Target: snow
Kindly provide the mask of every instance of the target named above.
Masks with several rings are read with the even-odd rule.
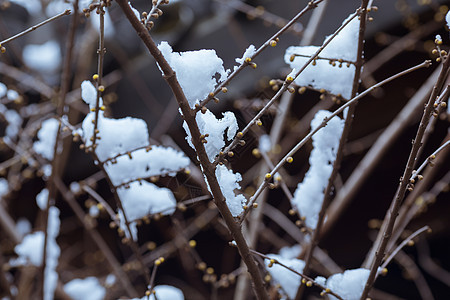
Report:
[[[100,284],[99,280],[95,277],[87,277],[83,279],[74,279],[70,281],[64,285],[64,291],[74,300],[103,300],[106,293],[106,289]]]
[[[284,258],[288,259],[292,259],[298,257],[300,254],[302,250],[302,247],[298,244],[297,244],[290,247],[284,247],[279,250],[279,255]]]
[[[293,272],[283,267],[278,264],[273,264],[273,266],[269,268],[268,266],[271,260],[265,259],[266,268],[272,277],[274,282],[278,283],[285,292],[290,299],[294,299],[299,286],[301,281],[301,277]],[[267,256],[278,261],[283,264],[300,273],[302,273],[305,264],[302,260],[294,258],[286,258],[276,254],[268,254]]]
[[[228,141],[231,141],[237,132],[238,126],[234,113],[228,111],[222,114],[223,118],[218,120],[211,111],[207,110],[204,114],[199,112],[196,116],[196,120],[201,134],[206,136],[206,134],[210,135],[205,138],[208,143],[204,144],[209,159],[212,163],[216,155],[218,155],[220,151],[222,151],[225,145],[224,137],[224,133],[226,130],[226,137]],[[183,127],[187,134],[186,139],[191,147],[194,149],[191,139],[190,132],[186,122],[184,122]]]
[[[158,46],[164,57],[175,72],[179,83],[192,109],[195,105],[207,97],[209,93],[213,91],[218,82],[224,81],[229,71],[225,71],[222,60],[216,54],[215,50],[208,50],[204,49],[196,51],[178,52],[173,52],[172,48],[167,42],[163,41]],[[220,76],[218,80],[216,78],[216,73]]]
[[[295,79],[295,83],[300,86],[310,86],[316,89],[325,89],[330,93],[336,95],[340,94],[348,100],[351,96],[353,78],[356,70],[353,64],[348,67],[345,61],[340,68],[338,59],[355,62],[357,58],[357,43],[359,31],[359,20],[355,17],[323,50],[318,56],[325,59],[318,59],[315,66],[311,64]],[[292,46],[287,49],[284,57],[285,61],[293,70],[289,76],[293,76],[320,47],[316,46],[302,46],[300,47]],[[304,55],[309,57],[295,56],[294,62],[289,60],[293,54]],[[335,60],[337,65],[334,68],[327,59],[331,59]],[[324,42],[328,40],[332,36],[328,36]],[[345,23],[350,16],[342,23]]]
[[[97,90],[91,82],[87,80],[86,80],[81,83],[81,96],[84,101],[84,102],[88,104],[90,108],[95,108],[96,106],[97,92]],[[103,105],[102,104],[102,100],[100,100],[100,102],[99,106]]]
[[[131,234],[134,240],[137,240],[137,232],[136,223],[131,221],[139,219],[147,215],[152,214],[160,213],[163,215],[167,215],[171,214],[175,211],[176,203],[175,197],[169,189],[165,188],[161,188],[153,184],[143,180],[141,183],[135,182],[130,183],[130,188],[121,187],[116,190],[122,203],[127,219],[130,223]],[[125,222],[123,211],[119,211],[120,226],[129,238],[129,234]]]
[[[441,34],[440,36],[439,34],[435,36],[435,40],[436,40],[442,43],[442,39]]]
[[[116,186],[140,178],[148,178],[152,176],[167,174],[173,176],[180,170],[189,166],[189,159],[184,154],[173,149],[161,146],[152,146],[152,150],[141,149],[131,152],[132,158],[131,160],[128,155],[119,156],[115,161],[115,163],[109,162],[105,164],[105,168],[112,182]]]
[[[5,118],[8,123],[8,125],[5,131],[6,136],[13,138],[17,137],[21,128],[22,123],[23,121],[21,117],[15,110],[11,109],[12,110],[6,110],[3,114]],[[0,111],[2,110],[0,107]]]
[[[30,222],[25,218],[21,217],[22,218],[19,218],[16,224],[16,228],[15,226],[16,231],[20,234],[21,237],[24,237],[25,235],[30,233],[32,229],[32,226]]]
[[[98,118],[98,128],[99,132],[97,136],[95,152],[99,160],[104,163],[105,169],[113,185],[118,186],[117,193],[123,204],[127,220],[132,221],[150,214],[160,213],[165,214],[171,214],[175,211],[176,201],[171,191],[165,188],[160,188],[144,180],[140,182],[132,181],[157,175],[165,175],[174,176],[178,170],[188,167],[190,161],[184,154],[171,148],[155,146],[148,150],[149,142],[149,137],[147,125],[144,120],[130,117],[119,119],[105,118],[103,111],[99,111]],[[81,130],[77,131],[83,139],[87,147],[92,146],[91,138],[93,138],[95,113],[91,111],[83,121]],[[91,108],[95,106],[97,92],[91,82],[83,81],[81,94],[82,98]],[[128,230],[126,230],[124,212],[119,210],[122,230],[129,236]],[[137,238],[137,229],[134,221],[130,225],[133,240]],[[128,186],[119,186],[126,183]]]
[[[25,265],[29,262],[33,265],[38,267],[42,265],[43,252],[44,240],[44,232],[38,231],[33,233],[27,234],[23,239],[21,243],[15,246],[14,250],[19,256],[17,259],[9,261],[12,266]]]
[[[10,110],[4,105],[0,103],[0,114],[2,114],[4,118],[7,122],[8,123],[5,130],[5,136],[10,138],[11,139],[15,139],[19,133],[23,121],[21,117],[16,111],[12,109]]]
[[[8,181],[4,178],[0,178],[0,198],[3,198],[7,193],[8,195],[9,190],[9,186]]]
[[[19,97],[19,93],[17,91],[9,89],[7,92],[6,97],[7,95],[8,100],[13,101],[17,99]]]
[[[81,191],[81,187],[79,183],[77,182],[71,182],[69,186],[71,192],[75,194],[79,194]]]
[[[48,223],[47,231],[48,237],[47,243],[46,264],[44,272],[44,300],[53,300],[54,294],[57,284],[58,278],[58,274],[56,270],[57,265],[60,254],[60,249],[56,242],[56,238],[59,233],[60,223],[59,217],[60,211],[55,207],[53,206],[49,208]]]
[[[252,43],[246,50],[241,58],[236,58],[235,61],[240,65],[244,63],[246,58],[250,58],[255,54],[256,50],[255,46]],[[236,70],[238,67],[239,66],[235,66],[234,69]]]
[[[131,2],[128,2],[128,4],[132,10],[138,20],[140,20],[141,19],[140,12],[132,6]]]
[[[300,215],[306,217],[305,223],[310,228],[315,229],[318,221],[318,216],[323,202],[324,192],[331,174],[339,143],[345,121],[336,116],[328,122],[327,126],[321,129],[312,137],[314,149],[311,152],[309,160],[310,167],[304,178],[303,182],[299,183],[295,192],[294,197],[291,201],[291,205],[299,211]],[[329,111],[321,110],[316,113],[314,118],[311,122],[311,130],[315,129],[322,123],[323,119],[331,114]]]
[[[90,216],[95,218],[99,216],[100,211],[96,205],[92,205],[89,209],[89,214]]]
[[[238,182],[242,180],[241,174],[237,173],[232,173],[234,172],[223,165],[217,165],[215,173],[222,192],[226,200],[227,205],[232,215],[236,217],[243,212],[243,206],[246,202],[245,197],[241,194],[236,195],[235,190],[241,188]]]
[[[31,44],[24,45],[23,54],[23,58],[26,65],[31,68],[42,73],[50,74],[53,73],[59,69],[61,64],[62,60],[61,52],[59,44],[56,40],[50,40],[41,45]]]
[[[344,299],[349,300],[359,300],[364,288],[364,287],[369,276],[370,270],[362,268],[358,269],[347,270],[343,273],[335,274],[331,276],[325,281],[325,278],[321,277],[317,277],[315,281],[325,286],[340,296]],[[329,294],[330,299],[333,300],[338,299],[335,297]]]
[[[5,95],[6,97],[7,89],[6,85],[1,82],[0,83],[0,98],[3,98]]]
[[[97,146],[95,151],[100,161],[104,161],[120,154],[124,154],[128,152],[148,145],[148,133],[147,126],[144,120],[128,117],[120,119],[111,119],[103,116],[103,111],[99,112],[98,126],[99,134],[96,136],[102,138],[96,141]],[[82,137],[84,138],[86,146],[88,147],[92,146],[91,136],[93,138],[94,126],[92,122],[95,118],[94,112],[90,112],[83,121],[82,125],[83,133]]]
[[[41,128],[37,133],[38,141],[34,142],[33,147],[34,151],[50,161],[53,160],[54,150],[56,139],[57,132],[59,127],[59,121],[55,119],[51,118],[43,121]]]
[[[450,11],[448,12],[447,13],[445,17],[446,23],[448,28],[449,27],[450,29]]]
[[[141,298],[134,298],[130,300],[152,300],[161,299],[179,300],[183,300],[185,299],[182,291],[179,289],[175,287],[167,285],[159,285],[154,288],[154,290],[156,295],[156,299],[154,295],[152,293],[149,298],[145,296]]]
[[[263,135],[261,135],[259,139],[259,150],[264,153],[270,152],[272,148],[272,143],[270,138],[269,135],[265,134]]]
[[[49,193],[48,189],[44,188],[45,189],[42,189],[40,193],[36,196],[36,202],[38,206],[41,210],[45,210],[47,207],[47,205]]]

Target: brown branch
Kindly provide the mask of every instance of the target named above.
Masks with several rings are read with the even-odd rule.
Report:
[[[395,79],[421,68],[429,67],[432,61],[427,61],[408,69],[394,75],[380,82],[361,93],[347,102],[329,116],[330,117],[325,118],[319,126],[313,130],[306,136],[294,147],[283,157],[271,172],[267,174],[268,179],[263,182],[258,188],[254,195],[250,198],[248,206],[250,208],[252,207],[253,203],[255,203],[260,193],[268,186],[269,180],[286,162],[288,158],[293,156],[316,132],[327,125],[329,120],[341,113],[342,113],[344,109],[356,102],[377,88]],[[250,209],[244,211],[243,215],[240,220],[243,220],[248,213]]]
[[[22,36],[33,31],[42,26],[61,17],[65,15],[68,15],[72,12],[68,9],[63,12],[50,18],[27,29],[15,35],[0,42],[0,46],[3,46],[9,42]]]
[[[239,253],[246,264],[254,284],[254,291],[259,299],[269,299],[265,290],[261,274],[251,254],[241,231],[240,225],[236,222],[228,208],[215,174],[215,166],[211,164],[207,155],[203,144],[200,139],[201,135],[195,119],[196,112],[191,109],[182,89],[173,70],[159,50],[145,27],[136,17],[128,4],[126,0],[118,0],[117,2],[133,27],[159,65],[164,75],[163,77],[167,82],[175,96],[184,118],[187,124],[191,134],[193,144],[201,164],[203,168],[203,172],[208,182],[216,204],[233,238],[237,242]]]
[[[380,230],[379,235],[381,237],[381,241],[378,245],[374,245],[377,249],[375,257],[371,262],[370,274],[360,299],[364,300],[372,287],[376,278],[377,269],[384,257],[387,244],[391,236],[400,207],[409,185],[410,184],[409,179],[412,174],[414,165],[417,159],[417,155],[422,145],[422,141],[425,131],[434,109],[433,103],[440,92],[446,79],[447,79],[450,65],[450,60],[447,58],[443,64],[438,80],[434,87],[426,106],[414,140],[410,154],[398,188],[385,219],[384,226],[383,225],[384,230]]]

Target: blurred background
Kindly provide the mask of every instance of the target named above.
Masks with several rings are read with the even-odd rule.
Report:
[[[441,34],[443,41],[442,49],[449,49],[449,34],[444,19],[450,2],[430,0],[372,1],[379,10],[369,13],[373,20],[367,23],[361,91],[379,81],[428,59],[434,60],[432,67],[414,72],[384,86],[358,104],[340,172],[335,184],[337,197],[351,198],[349,204],[332,228],[328,228],[319,245],[340,268],[347,269],[358,268],[364,260],[395,192],[406,162],[422,111],[420,106],[413,109],[396,136],[367,172],[367,177],[351,195],[338,194],[370,149],[394,121],[438,66],[432,53],[436,34]],[[240,257],[235,249],[228,246],[229,237],[209,200],[207,191],[194,163],[192,175],[180,174],[173,178],[152,178],[157,185],[171,188],[179,202],[203,195],[207,200],[190,205],[186,211],[178,210],[173,216],[152,221],[139,227],[140,245],[145,260],[151,262],[163,253],[167,260],[158,270],[156,283],[173,285],[183,290],[186,299],[233,299],[235,285],[231,279],[227,286],[205,281],[204,272],[198,269],[197,258],[214,269],[218,281],[222,275],[237,272]],[[232,69],[250,43],[258,47],[307,5],[307,1],[237,0],[180,0],[161,7],[164,13],[155,23],[151,33],[156,42],[169,41],[175,52],[214,48],[226,68]],[[152,144],[162,144],[180,149],[195,162],[195,154],[187,144],[176,102],[155,63],[114,2],[108,11],[104,72],[106,89],[104,98],[108,115],[115,118],[130,116],[147,121]],[[449,156],[446,150],[431,172],[416,198],[425,202],[405,231],[403,238],[424,225],[429,225],[433,230],[413,246],[405,248],[400,260],[391,263],[388,274],[378,279],[374,287],[387,293],[372,299],[433,299],[422,289],[425,280],[434,299],[448,299],[450,292],[450,248]],[[57,46],[51,61],[63,58],[70,17],[64,17],[8,44],[7,52],[0,55],[0,81],[21,94],[14,102],[2,97],[2,105],[21,115],[20,134],[29,133],[24,142],[20,136],[11,142],[27,146],[34,140],[39,121],[54,114],[55,92],[60,89],[61,63],[52,68],[48,64],[36,65],[23,59],[25,45],[54,41]],[[218,115],[227,110],[235,112],[241,129],[276,92],[268,81],[284,77],[291,71],[283,58],[286,47],[299,44],[312,13],[308,13],[282,36],[276,47],[265,50],[255,61],[257,69],[246,68],[228,87],[228,94],[219,94],[220,102],[207,107]],[[58,243],[62,249],[59,268],[61,281],[66,282],[75,277],[96,276],[104,279],[110,272],[102,254],[92,242],[68,205],[59,196],[56,206],[61,209],[61,230]],[[10,183],[10,190],[2,196],[1,204],[16,223],[22,220],[33,228],[41,222],[34,198],[45,185],[40,167],[18,161],[7,167],[3,164],[18,154],[3,142],[0,146],[1,174]],[[89,110],[79,97],[79,86],[83,80],[90,79],[97,69],[98,32],[93,21],[94,13],[87,19],[81,12],[75,40],[68,113],[71,124],[79,124]],[[309,89],[303,94],[294,93],[278,142],[268,154],[274,163],[307,133],[313,113],[319,109],[335,109],[339,105],[329,97],[320,101],[320,92]],[[290,202],[278,187],[266,194],[269,212],[263,216],[260,237],[255,248],[262,253],[277,253],[280,248],[298,243],[290,228],[276,217],[279,211],[295,229],[296,217],[289,215]],[[64,10],[64,1],[0,1],[0,41]],[[232,168],[243,175],[242,190],[248,197],[256,190],[265,162],[257,152],[260,137],[271,132],[279,103],[262,118],[263,126],[246,137],[246,142],[229,161]],[[67,160],[61,175],[66,186],[76,181],[91,186],[115,208],[110,189],[90,156],[79,150],[79,143],[72,143],[69,136],[64,154]],[[360,0],[324,1],[323,16],[311,41],[311,45],[321,45],[325,37],[333,33],[347,16],[359,8]],[[145,284],[133,268],[131,251],[109,225],[108,214],[101,213],[96,218],[98,230],[130,276],[138,291],[145,292]],[[292,194],[308,169],[308,157],[312,147],[310,143],[295,155],[294,163],[283,169],[283,179]],[[449,117],[445,110],[438,113],[434,127],[422,152],[421,162],[448,138]],[[184,238],[196,240],[195,255],[186,247],[169,242],[192,223],[194,229]],[[0,251],[5,258],[13,256],[14,243],[3,229],[0,233]],[[77,201],[87,213],[93,202],[88,194],[75,194]],[[139,12],[150,11],[150,1],[130,1]],[[10,122],[0,114],[0,131],[3,137]],[[119,286],[109,288],[108,298],[121,296]],[[310,299],[317,298],[320,291],[311,288]],[[80,8],[87,7],[90,1],[80,1]],[[205,223],[197,218],[205,214]]]

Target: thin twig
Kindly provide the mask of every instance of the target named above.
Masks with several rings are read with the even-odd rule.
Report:
[[[325,0],[315,0],[308,2],[307,6],[301,11],[293,18],[282,28],[265,42],[249,57],[249,61],[253,60],[265,49],[271,45],[271,41],[275,41],[288,29],[293,25],[307,12],[317,7],[318,4]],[[245,61],[235,69],[227,78],[227,79],[220,83],[217,87],[207,98],[200,102],[200,104],[197,109],[197,111],[201,109],[204,106],[211,100],[221,91],[223,87],[227,86],[234,77],[239,73],[250,63]],[[282,93],[277,93],[277,99]]]
[[[387,268],[386,267],[397,254],[400,250],[416,237],[422,233],[429,230],[431,228],[428,226],[423,226],[423,227],[417,230],[405,239],[402,243],[397,246],[397,248],[392,251],[381,266],[380,265],[381,269]]]
[[[215,175],[215,166],[211,164],[208,157],[203,143],[200,138],[201,134],[195,118],[196,112],[191,109],[183,91],[172,68],[161,53],[144,25],[137,19],[128,3],[124,0],[118,0],[117,2],[127,18],[151,54],[157,62],[164,75],[164,78],[172,90],[179,105],[182,114],[187,124],[192,137],[192,141],[201,165],[205,176],[209,184],[215,203],[224,219],[233,238],[237,243],[239,252],[246,264],[254,284],[254,291],[258,299],[269,299],[265,290],[261,274],[253,258],[250,253],[246,242],[242,234],[240,226],[235,221],[227,205],[216,176]]]
[[[42,26],[63,16],[65,15],[69,15],[71,12],[72,11],[68,9],[63,12],[48,19],[29,28],[28,29],[17,34],[0,42],[0,45],[4,46],[6,44],[11,41],[20,37],[28,33],[33,31]]]
[[[442,89],[444,83],[447,78],[450,65],[450,60],[447,58],[444,62],[437,82],[434,87],[426,106],[414,140],[410,154],[398,188],[387,214],[385,220],[383,228],[379,233],[381,240],[378,245],[374,245],[377,249],[375,257],[371,262],[370,273],[363,292],[360,299],[364,300],[367,296],[375,281],[376,277],[377,269],[385,255],[385,250],[392,233],[394,226],[400,207],[409,185],[410,184],[409,179],[412,174],[414,165],[417,159],[417,154],[422,145],[422,139],[425,131],[434,109],[434,102],[437,96]]]
[[[401,72],[394,75],[386,79],[367,89],[363,92],[357,96],[347,102],[334,112],[328,117],[323,119],[322,123],[313,130],[306,136],[292,149],[284,156],[271,172],[266,176],[270,179],[286,162],[287,158],[292,157],[315,133],[328,124],[329,120],[343,112],[344,109],[362,98],[371,92],[375,89],[391,81],[416,70],[420,69],[424,67],[429,67],[432,61],[427,61]],[[258,188],[254,195],[249,199],[248,207],[251,208],[253,204],[256,200],[259,195],[268,185],[269,180],[265,180]],[[248,214],[249,210],[245,210],[241,217],[241,223],[247,214]]]

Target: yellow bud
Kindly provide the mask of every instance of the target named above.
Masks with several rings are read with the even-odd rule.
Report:
[[[222,87],[221,91],[224,93],[227,93],[228,89],[226,87]]]
[[[306,89],[306,87],[301,87],[298,89],[298,93],[301,94],[305,93]]]
[[[273,176],[269,173],[266,173],[265,175],[265,179],[269,179]]]
[[[106,89],[105,88],[103,85],[100,85],[98,88],[99,91],[102,92]]]
[[[293,158],[292,157],[288,157],[287,159],[286,157],[286,162],[288,163],[292,163],[293,162]]]
[[[256,125],[261,126],[262,126],[262,121],[258,120],[256,121]]]
[[[271,40],[270,42],[270,46],[275,47],[277,44],[278,43],[274,40]]]
[[[196,246],[196,241],[194,240],[190,240],[189,243],[189,245],[191,248],[195,248]]]
[[[98,74],[94,74],[92,77],[93,80],[96,81],[98,80],[99,76]]]
[[[249,63],[253,60],[249,57],[247,57],[246,59],[245,57],[245,62],[248,63]]]
[[[294,78],[290,76],[289,75],[286,79],[287,82],[289,83],[294,81]]]

